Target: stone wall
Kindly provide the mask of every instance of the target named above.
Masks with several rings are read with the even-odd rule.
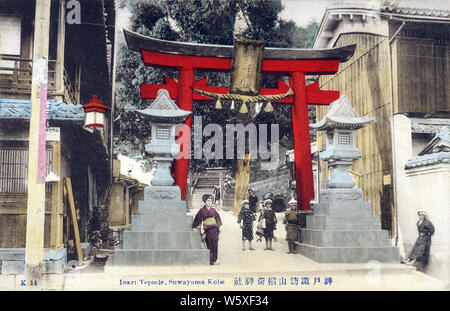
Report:
[[[393,150],[393,172],[395,195],[395,203],[397,210],[398,244],[402,258],[407,258],[418,236],[417,225],[418,218],[417,211],[426,211],[429,220],[434,224],[436,231],[432,238],[429,263],[422,271],[440,279],[450,281],[450,211],[449,207],[450,197],[450,163],[437,162],[433,164],[426,164],[424,160],[421,165],[405,169],[405,165],[410,162],[420,149],[412,138],[412,120],[402,114],[392,115],[391,124],[393,136],[392,140]],[[418,165],[421,157],[416,157]],[[423,146],[423,142],[418,144]]]
[[[408,255],[418,235],[416,223],[418,219],[417,212],[419,210],[426,211],[428,220],[432,222],[435,228],[435,232],[432,238],[430,252],[429,264],[424,267],[423,271],[437,278],[450,282],[450,211],[449,207],[450,197],[450,163],[437,163],[439,164],[429,165],[407,169],[407,184],[409,196],[407,196],[403,205],[407,209],[400,211],[399,217],[403,219],[401,226],[406,255]]]
[[[282,195],[289,199],[292,192],[289,188],[289,174],[282,175],[266,179],[261,181],[253,182],[249,184],[249,188],[254,190],[259,200],[262,200],[264,193],[271,192],[275,195]]]

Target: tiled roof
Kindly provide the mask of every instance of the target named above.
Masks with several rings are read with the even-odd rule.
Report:
[[[382,8],[382,12],[387,13],[389,13],[399,15],[404,15],[422,17],[428,17],[433,18],[431,17],[440,18],[446,18],[450,19],[450,11],[448,10],[424,9],[426,8],[411,8],[391,6],[387,6]]]
[[[31,119],[32,104],[30,99],[26,99],[0,98],[0,119]],[[62,120],[83,121],[84,119],[85,113],[81,105],[77,105],[69,104],[52,99],[48,100],[47,119],[52,120]]]

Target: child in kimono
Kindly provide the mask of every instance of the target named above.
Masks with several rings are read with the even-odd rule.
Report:
[[[290,208],[290,210],[286,211],[285,216],[285,217],[282,223],[286,225],[286,239],[288,242],[289,251],[286,253],[295,253],[295,241],[297,240],[298,228],[299,228],[298,217],[299,213],[297,205],[297,202],[294,198],[290,200],[288,204]]]
[[[245,250],[245,240],[247,240],[249,245],[249,250],[254,250],[254,248],[252,248],[253,232],[253,223],[256,219],[255,215],[254,214],[250,208],[249,200],[245,200],[241,202],[241,210],[239,214],[238,221],[237,221],[242,229],[242,250]]]
[[[261,224],[263,231],[263,235],[265,239],[266,244],[266,248],[263,250],[273,250],[272,246],[272,242],[274,238],[273,230],[274,231],[275,230],[277,221],[276,216],[273,210],[272,209],[272,199],[268,199],[264,201],[264,208],[260,215],[259,222],[261,222]]]

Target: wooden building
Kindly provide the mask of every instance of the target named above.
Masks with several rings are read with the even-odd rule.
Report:
[[[132,215],[138,214],[139,200],[144,200],[144,188],[149,185],[129,175],[131,171],[125,172],[121,165],[121,160],[117,159],[113,159],[113,181],[109,196],[109,213],[108,217],[109,223],[109,228],[116,230],[126,229],[130,227]]]
[[[90,132],[84,129],[84,112],[82,107],[96,94],[102,103],[111,107],[112,89],[112,75],[115,11],[115,0],[84,0],[74,1],[80,5],[69,5],[67,0],[51,0],[48,62],[47,165],[47,173],[53,172],[60,177],[59,181],[46,183],[44,257],[59,262],[58,266],[46,267],[47,272],[60,271],[67,259],[65,247],[68,241],[74,239],[63,184],[64,177],[71,179],[81,242],[88,242],[93,208],[105,201],[111,181],[110,154],[110,128],[107,123],[103,129]],[[24,250],[26,238],[28,148],[29,125],[31,114],[31,90],[33,59],[33,42],[42,38],[34,38],[35,1],[23,0],[6,0],[0,2],[0,259],[3,273],[23,273]],[[8,261],[14,253],[16,262]]]
[[[395,183],[398,178],[397,172],[404,169],[404,163],[396,163],[396,159],[403,151],[394,139],[394,132],[402,130],[394,126],[393,117],[401,114],[406,116],[412,121],[412,146],[407,146],[417,153],[442,127],[450,125],[450,54],[449,50],[450,20],[450,11],[403,8],[388,6],[369,8],[365,5],[346,5],[334,6],[327,9],[321,22],[314,44],[314,48],[326,48],[357,44],[355,53],[350,60],[342,64],[336,75],[320,77],[321,90],[338,90],[349,98],[351,104],[360,115],[376,117],[376,121],[357,132],[356,144],[363,155],[352,167],[351,171],[357,184],[364,192],[365,199],[371,202],[373,211],[380,216],[383,229],[389,230],[391,237],[398,241],[398,195]],[[325,162],[321,162],[321,187],[324,187],[329,173]],[[317,137],[321,151],[325,147],[323,133],[318,132]],[[317,119],[321,119],[326,112],[327,107],[319,107],[317,111]]]

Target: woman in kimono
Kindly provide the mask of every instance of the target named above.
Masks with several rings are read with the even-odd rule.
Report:
[[[290,208],[290,210],[286,211],[285,216],[283,223],[284,224],[286,225],[286,240],[288,241],[289,251],[286,253],[295,253],[295,241],[297,240],[298,228],[299,228],[298,219],[299,212],[297,208],[297,202],[293,197],[289,202],[288,204]]]
[[[249,250],[254,250],[254,248],[252,248],[253,232],[253,223],[256,219],[255,215],[254,214],[250,208],[249,200],[245,200],[241,202],[241,209],[238,217],[238,221],[237,222],[239,223],[242,230],[242,250],[246,250],[245,245],[245,240],[247,240],[249,245]]]
[[[206,245],[210,252],[210,265],[216,265],[220,263],[217,261],[218,253],[219,228],[222,224],[221,219],[214,207],[213,200],[213,196],[209,194],[204,194],[202,199],[205,204],[197,213],[194,219],[192,226],[194,228],[199,228],[202,224],[204,232]]]
[[[407,264],[414,264],[415,262],[419,262],[424,265],[428,264],[429,253],[431,244],[431,237],[434,233],[435,230],[433,225],[430,221],[426,219],[426,213],[422,211],[418,211],[419,218],[419,222],[418,220],[417,225],[419,236],[416,241],[408,257]]]
[[[266,244],[266,248],[263,250],[273,250],[272,246],[272,242],[274,238],[274,236],[273,232],[276,228],[276,226],[277,220],[274,212],[272,209],[272,199],[268,199],[264,201],[264,208],[260,215],[259,222],[263,223],[262,224],[263,231],[263,235],[265,239]]]

